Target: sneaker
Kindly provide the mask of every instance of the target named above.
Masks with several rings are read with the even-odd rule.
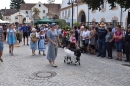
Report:
[[[29,46],[29,44],[26,45]]]
[[[56,64],[52,64],[53,67],[57,67],[57,65]]]

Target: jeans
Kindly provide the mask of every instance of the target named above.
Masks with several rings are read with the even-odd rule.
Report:
[[[122,41],[118,42],[116,42],[116,46],[117,52],[122,52]]]
[[[109,55],[107,56],[112,58],[112,42],[106,42],[106,49],[108,54]]]
[[[98,42],[98,52],[99,50],[98,56],[106,56],[106,49],[105,38],[103,39],[99,39]]]

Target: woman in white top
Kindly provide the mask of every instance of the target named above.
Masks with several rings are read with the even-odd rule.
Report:
[[[90,32],[88,29],[88,27],[84,27],[84,30],[82,34],[82,39],[83,45],[86,49],[87,50],[89,40]]]

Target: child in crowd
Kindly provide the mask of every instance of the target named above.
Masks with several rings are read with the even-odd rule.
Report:
[[[46,55],[45,52],[46,48],[45,43],[45,32],[42,30],[41,29],[39,36],[38,47],[39,53],[40,55],[42,50],[44,57]]]
[[[75,32],[71,32],[70,41],[70,49],[76,49],[77,48],[77,44],[75,36]]]

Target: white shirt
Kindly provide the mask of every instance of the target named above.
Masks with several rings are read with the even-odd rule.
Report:
[[[90,35],[90,31],[88,29],[87,31],[83,31],[82,35],[80,36],[85,37],[91,36]],[[84,38],[81,40],[86,40]],[[86,39],[88,39],[87,37]]]
[[[14,29],[12,30],[10,30],[10,32],[14,32],[12,31],[16,32],[16,30]],[[7,32],[9,32],[9,28],[8,30],[7,28]]]
[[[112,30],[112,33],[115,33],[116,31],[116,29],[114,27]]]

